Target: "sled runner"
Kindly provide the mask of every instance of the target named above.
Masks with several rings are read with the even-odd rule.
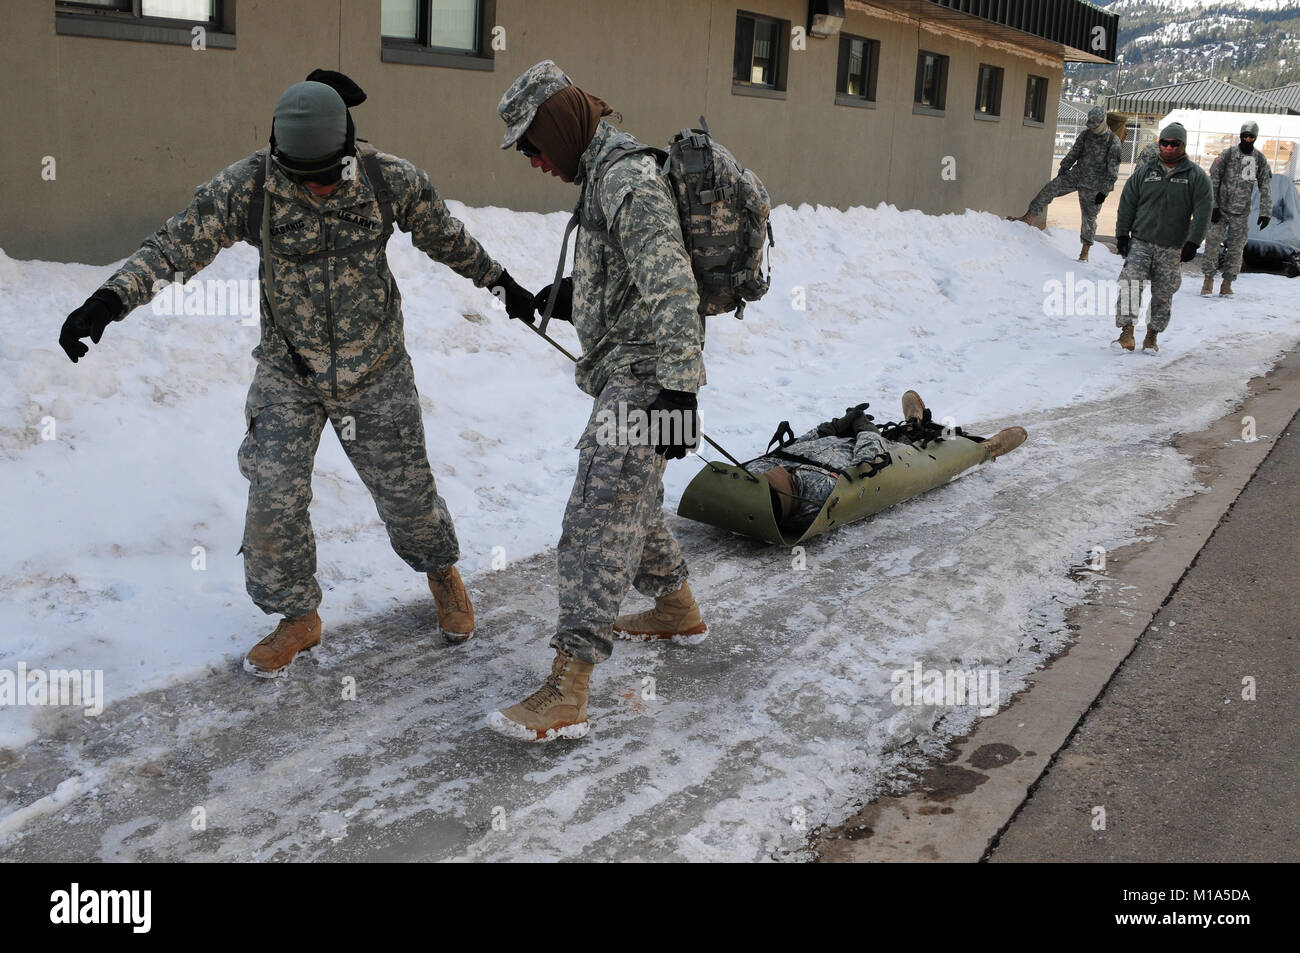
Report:
[[[781,491],[771,479],[750,469],[758,461],[787,460],[795,467],[814,463],[784,449],[798,446],[786,421],[781,424],[769,445],[769,452],[740,466],[708,462],[686,488],[677,511],[680,516],[771,543],[792,546],[839,527],[850,524],[944,484],[965,471],[995,458],[985,438],[966,434],[959,428],[946,429],[931,421],[928,409],[923,419],[871,428],[890,443],[890,450],[856,466],[833,470],[833,488],[806,529],[782,517]],[[866,404],[849,411],[865,410]]]

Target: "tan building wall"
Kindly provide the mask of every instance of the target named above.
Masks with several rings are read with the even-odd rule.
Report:
[[[513,77],[539,59],[554,58],[581,85],[609,101],[623,116],[623,128],[656,145],[703,112],[715,136],[762,176],[776,204],[874,205],[882,201],[934,213],[981,208],[1001,213],[1021,213],[1050,165],[1061,62],[938,32],[860,3],[852,4],[843,30],[881,41],[876,109],[835,105],[838,40],[808,38],[806,51],[790,53],[785,99],[733,95],[731,77],[737,9],[806,25],[806,0],[615,0],[496,0],[495,22],[505,28],[506,48],[489,71],[382,62],[379,0],[237,0],[237,48],[195,51],[185,46],[55,34],[55,0],[5,0],[6,30],[0,42],[0,83],[6,91],[0,152],[0,247],[12,257],[105,263],[127,255],[166,217],[187,203],[195,186],[266,142],[273,105],[283,89],[317,67],[338,68],[355,78],[370,98],[353,111],[361,136],[428,169],[442,195],[468,203],[538,211],[570,208],[577,195],[572,187],[534,172],[516,152],[497,149],[503,127],[494,109]],[[950,55],[946,116],[914,115],[912,105],[917,48]],[[980,62],[1005,68],[1001,121],[973,119],[976,78]],[[1026,80],[1029,73],[1048,77],[1046,124],[1039,129],[1021,122]],[[41,176],[44,156],[54,156],[57,177],[49,182]],[[955,181],[940,176],[947,156],[955,158]]]

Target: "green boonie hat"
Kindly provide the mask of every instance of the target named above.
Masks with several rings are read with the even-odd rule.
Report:
[[[1173,122],[1161,129],[1160,134],[1160,139],[1174,139],[1180,141],[1185,145],[1187,141],[1187,135],[1185,127],[1181,123]]]
[[[1242,125],[1240,132],[1244,134],[1250,134],[1258,136],[1259,131],[1259,127],[1257,123],[1253,121],[1248,121]]]
[[[513,82],[498,104],[498,113],[508,127],[500,148],[506,149],[513,145],[524,134],[536,115],[538,107],[557,92],[573,84],[569,78],[553,61],[548,59],[535,64]]]

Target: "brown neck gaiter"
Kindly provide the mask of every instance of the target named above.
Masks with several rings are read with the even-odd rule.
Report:
[[[592,139],[601,117],[612,114],[613,110],[602,100],[574,86],[568,86],[553,95],[540,106],[526,132],[527,139],[562,173],[570,180],[576,180],[580,158]]]

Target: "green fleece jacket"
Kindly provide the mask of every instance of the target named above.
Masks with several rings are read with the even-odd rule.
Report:
[[[1115,234],[1120,237],[1131,235],[1136,239],[1165,247],[1181,248],[1186,242],[1201,243],[1208,227],[1213,204],[1212,187],[1208,175],[1188,158],[1184,158],[1172,171],[1159,160],[1136,168],[1122,191]]]

